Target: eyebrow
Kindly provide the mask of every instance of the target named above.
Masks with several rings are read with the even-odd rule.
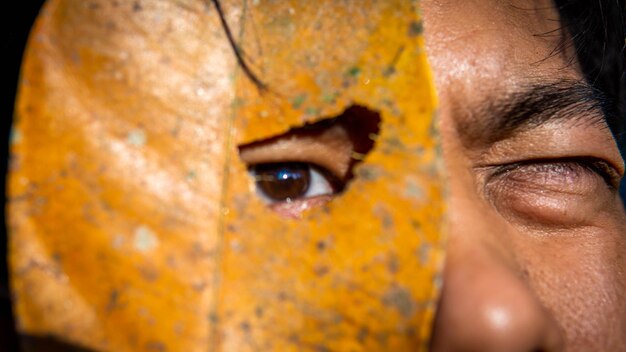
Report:
[[[489,145],[527,131],[555,122],[574,122],[583,124],[596,125],[602,128],[608,129],[607,120],[603,109],[608,102],[601,93],[586,83],[579,81],[563,80],[563,81],[529,85],[522,88],[485,101],[469,111],[470,118],[457,121],[457,127],[464,146]]]

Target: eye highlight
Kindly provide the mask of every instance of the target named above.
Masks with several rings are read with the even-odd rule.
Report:
[[[334,194],[340,191],[344,187],[336,177],[326,170],[307,163],[297,162],[282,162],[280,163],[267,163],[254,165],[249,168],[249,172],[255,181],[257,192],[261,199],[270,204],[274,204],[282,202],[289,203],[298,200],[303,200],[317,196],[330,195]]]

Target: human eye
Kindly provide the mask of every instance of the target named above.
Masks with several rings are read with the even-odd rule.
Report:
[[[591,157],[570,157],[572,158],[534,159],[500,165],[487,166],[487,174],[484,188],[486,196],[499,211],[509,218],[527,224],[561,226],[569,227],[585,225],[606,206],[607,202],[615,198],[621,177],[616,168],[604,160]]]
[[[239,146],[239,156],[246,166],[257,195],[268,207],[280,215],[289,218],[301,218],[306,210],[320,206],[330,201],[345,189],[354,176],[353,168],[360,163],[373,147],[376,137],[379,133],[380,117],[378,113],[361,106],[356,105],[348,107],[340,116],[321,119],[317,122],[294,128],[281,135],[274,136]]]
[[[614,191],[618,186],[621,178],[617,170],[607,162],[597,158],[581,157],[575,158],[539,159],[517,162],[498,166],[492,176],[499,177],[507,177],[516,182],[524,182],[539,186],[556,186],[554,191],[559,191],[567,193],[569,191],[581,191],[573,193],[582,193],[586,190],[590,190],[588,186],[603,185]]]
[[[273,163],[263,163],[250,166],[248,170],[255,183],[257,194],[266,203],[272,205],[283,203],[303,202],[315,198],[323,198],[328,199],[343,189],[343,183],[329,171],[321,167],[305,162],[277,162]]]

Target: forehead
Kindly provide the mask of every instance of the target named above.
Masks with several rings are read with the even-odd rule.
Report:
[[[475,0],[463,2],[444,0],[442,1],[423,1],[426,41],[429,56],[440,92],[444,98],[452,92],[464,94],[468,92],[479,93],[496,88],[505,89],[533,82],[551,75],[558,75],[564,78],[578,78],[577,67],[569,62],[573,54],[563,40],[568,37],[564,34],[558,11],[550,0],[520,1]]]

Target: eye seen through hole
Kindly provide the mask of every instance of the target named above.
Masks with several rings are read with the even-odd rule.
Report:
[[[248,144],[239,147],[241,159],[248,165],[248,170],[254,181],[258,196],[272,208],[284,215],[298,218],[304,210],[331,200],[335,195],[343,191],[348,183],[354,176],[353,169],[370,151],[379,132],[380,118],[379,114],[362,106],[349,106],[340,116],[321,120],[315,123],[292,129],[284,134]]]
[[[255,165],[250,167],[250,172],[254,178],[259,196],[269,203],[280,202],[292,202],[293,200],[334,194],[339,192],[343,188],[344,184],[333,175],[326,170],[307,163],[295,162],[286,162],[284,163],[271,163]]]

